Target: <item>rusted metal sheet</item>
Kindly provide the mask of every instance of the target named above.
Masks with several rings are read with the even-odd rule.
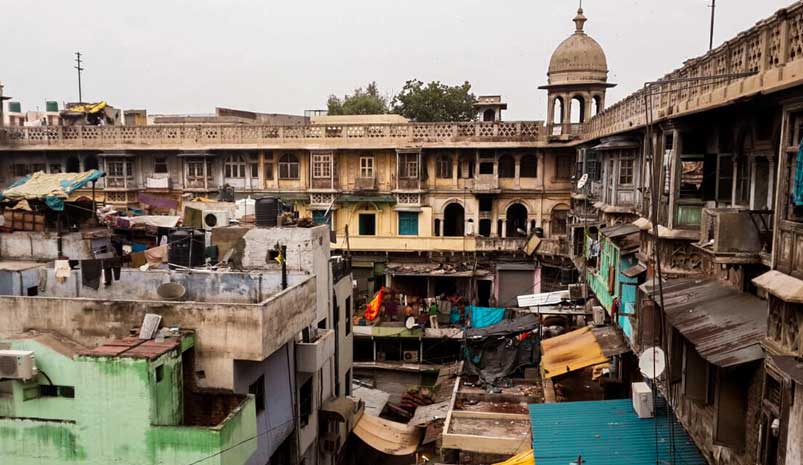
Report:
[[[760,344],[767,331],[767,302],[747,293],[741,292],[718,282],[696,278],[684,278],[666,281],[663,285],[663,309],[669,323],[679,331],[689,342],[693,344],[701,356],[709,362],[720,367],[729,367],[761,359],[765,356]],[[641,286],[642,291],[651,296],[660,305],[656,286],[650,281]]]
[[[127,337],[117,340],[109,341],[103,345],[87,351],[82,352],[80,355],[96,357],[118,357],[141,358],[154,359],[178,347],[180,343],[180,339],[176,338],[167,339],[161,343],[154,340],[143,340],[133,337]]]
[[[625,353],[631,350],[626,341],[622,332],[618,329],[612,326],[606,326],[602,327],[596,327],[592,329],[592,333],[600,346],[603,354],[607,357],[611,357]]]

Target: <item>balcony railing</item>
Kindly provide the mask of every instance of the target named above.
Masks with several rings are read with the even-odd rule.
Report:
[[[683,66],[659,80],[666,81],[651,88],[650,106],[652,116],[657,120],[685,112],[718,105],[723,102],[770,89],[781,89],[800,82],[803,77],[799,71],[803,66],[803,35],[799,32],[803,17],[803,3],[797,2],[792,6],[779,12],[700,57],[687,60]],[[646,99],[643,89],[634,93],[587,121],[583,129],[585,138],[591,139],[633,129],[645,124]],[[742,73],[755,73],[755,75],[717,79],[700,80],[693,78],[720,76],[734,76]]]
[[[299,146],[305,144],[340,146],[358,146],[374,142],[397,146],[406,143],[422,145],[444,143],[496,142],[532,143],[545,141],[544,123],[540,121],[523,122],[491,122],[379,124],[283,126],[255,125],[211,125],[197,126],[185,125],[119,126],[68,126],[12,127],[0,129],[0,146],[17,147],[79,147],[83,148],[132,147],[209,147],[247,145],[280,146]]]

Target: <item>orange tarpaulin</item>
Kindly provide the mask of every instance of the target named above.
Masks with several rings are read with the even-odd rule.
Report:
[[[555,337],[541,341],[542,355],[541,365],[543,369],[545,379],[588,367],[608,363],[609,359],[605,355],[591,328],[587,326],[577,330]]]
[[[369,321],[375,320],[378,316],[382,305],[382,301],[384,294],[385,289],[382,287],[374,298],[366,305],[366,309],[364,313],[365,318]]]

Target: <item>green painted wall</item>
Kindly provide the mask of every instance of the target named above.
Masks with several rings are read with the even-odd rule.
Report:
[[[239,443],[246,442],[230,450],[200,463],[206,465],[243,465],[256,449],[256,440],[247,441],[256,436],[256,415],[253,399],[249,398],[230,419],[217,427],[197,427],[181,426],[183,406],[181,357],[178,351],[166,354],[153,361],[129,358],[67,357],[34,340],[9,340],[14,349],[33,350],[39,365],[55,384],[74,387],[75,397],[32,398],[25,400],[24,393],[38,391],[34,383],[13,382],[13,398],[0,397],[0,425],[0,464],[29,465],[81,464],[94,465],[180,465],[189,464]],[[161,365],[161,381],[156,383],[156,370]],[[48,384],[41,374],[36,381]]]

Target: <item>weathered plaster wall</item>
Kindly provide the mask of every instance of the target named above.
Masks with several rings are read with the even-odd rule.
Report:
[[[238,393],[247,394],[250,385],[256,382],[259,377],[263,376],[265,399],[265,410],[256,413],[257,431],[259,435],[257,451],[248,461],[248,465],[263,465],[268,462],[275,451],[281,444],[295,429],[294,415],[295,409],[295,398],[293,393],[295,388],[294,352],[292,344],[286,344],[265,360],[259,362],[239,360],[234,361],[234,391]]]
[[[261,361],[290,341],[305,327],[313,324],[316,293],[315,280],[310,278],[259,304],[242,304],[232,305],[194,302],[184,303],[144,301],[110,301],[79,298],[17,297],[0,297],[0,337],[14,336],[31,329],[53,331],[91,346],[97,345],[111,338],[129,335],[130,329],[139,327],[146,312],[163,315],[162,325],[196,330],[198,336],[196,369],[204,372],[204,378],[200,381],[203,386],[233,389],[233,359]]]
[[[215,455],[225,448],[255,435],[256,429],[253,400],[248,400],[225,424],[218,427],[189,427],[181,425],[181,355],[170,351],[155,360],[121,358],[67,356],[33,340],[9,340],[12,347],[34,350],[39,366],[49,368],[48,376],[57,383],[75,388],[75,398],[40,398],[23,401],[21,393],[15,393],[14,401],[19,404],[14,414],[20,418],[0,418],[0,463],[19,465],[43,465],[78,462],[89,465],[104,465],[112,463],[123,465],[166,465],[192,463],[206,457],[212,457],[203,463],[241,465],[256,448],[254,444],[244,444],[235,452]],[[158,365],[164,365],[166,372],[160,382],[156,380],[154,373]],[[22,386],[15,382],[20,391]]]
[[[70,277],[62,283],[56,281],[54,268],[48,268],[45,290],[40,289],[40,295],[59,297],[76,297],[111,300],[161,300],[157,292],[158,287],[164,283],[175,282],[183,285],[187,291],[184,301],[228,303],[258,303],[268,296],[281,291],[281,276],[279,272],[261,273],[237,273],[194,271],[190,273],[172,270],[151,270],[143,272],[138,269],[122,268],[119,280],[108,286],[102,285],[98,290],[82,285],[82,270],[73,270]],[[304,273],[288,273],[288,285],[292,286],[307,279]]]
[[[33,232],[14,232],[0,235],[0,258],[11,259],[42,260],[53,260],[58,258],[58,250],[57,237],[55,233]],[[92,258],[90,245],[90,241],[83,239],[80,233],[67,233],[62,236],[62,249],[65,256],[76,260]]]
[[[354,303],[352,282],[351,275],[335,283],[334,291],[337,301],[337,307],[340,313],[340,326],[338,330],[339,348],[338,360],[339,368],[338,379],[341,389],[340,395],[345,395],[346,392],[350,392],[350,386],[348,386],[347,371],[352,368],[353,358],[353,331],[347,331],[350,326]],[[351,312],[346,305],[346,301],[349,296],[350,298]]]
[[[276,261],[268,258],[269,252],[279,244],[287,247],[287,254],[286,261],[288,270],[299,271],[314,275],[317,282],[317,302],[315,323],[330,316],[331,289],[329,264],[330,252],[330,246],[328,230],[328,226],[318,226],[311,228],[253,228],[243,236],[242,266],[246,269],[276,269],[280,266]]]

